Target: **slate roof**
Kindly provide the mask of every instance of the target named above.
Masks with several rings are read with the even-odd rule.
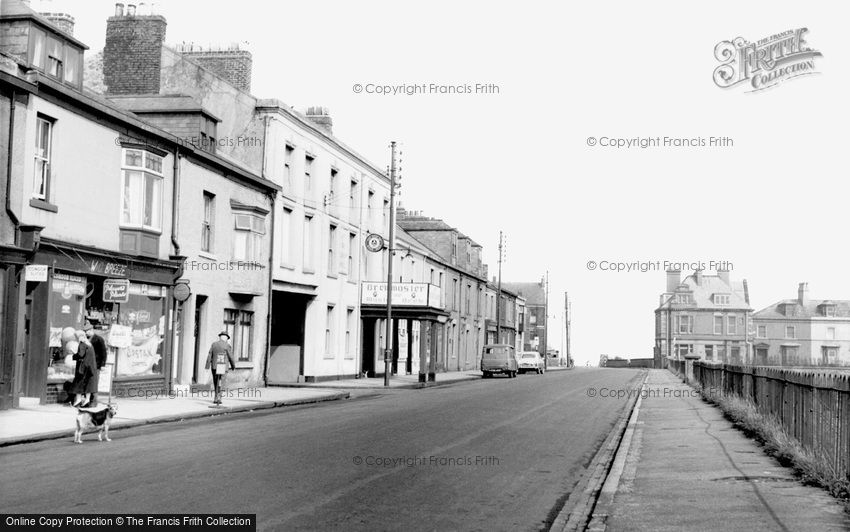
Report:
[[[850,301],[846,300],[809,300],[806,305],[802,305],[797,299],[786,299],[773,304],[753,314],[753,319],[778,319],[783,320],[792,319],[796,320],[803,319],[809,319],[826,318],[820,307],[825,304],[831,304],[836,306],[835,317],[844,318],[850,318]],[[789,316],[785,313],[785,305],[794,305],[794,314]]]
[[[750,309],[750,305],[746,300],[745,291],[743,282],[737,282],[727,283],[718,276],[702,274],[700,283],[697,285],[695,273],[685,278],[676,292],[669,297],[658,309],[664,309],[668,308],[679,309],[693,308],[698,309]],[[691,303],[678,303],[676,295],[681,293],[689,293],[693,296]],[[726,294],[730,295],[729,304],[715,303],[714,294]]]
[[[507,289],[526,299],[526,304],[531,306],[536,305],[543,305],[545,302],[545,288],[538,282],[508,282],[502,281],[502,289]]]

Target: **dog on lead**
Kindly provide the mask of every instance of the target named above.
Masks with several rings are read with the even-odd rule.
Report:
[[[88,429],[98,428],[98,440],[103,441],[104,436],[106,441],[111,441],[108,434],[112,418],[117,414],[116,406],[110,403],[106,405],[102,404],[92,407],[77,407],[76,425],[76,429],[74,437],[74,443],[82,444],[82,433]]]

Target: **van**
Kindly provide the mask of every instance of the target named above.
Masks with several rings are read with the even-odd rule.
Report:
[[[484,378],[488,378],[497,373],[505,374],[510,378],[515,378],[518,371],[518,365],[514,346],[507,344],[488,344],[483,347],[481,363],[481,369]]]

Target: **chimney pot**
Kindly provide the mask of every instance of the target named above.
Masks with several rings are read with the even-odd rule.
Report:
[[[135,16],[136,12],[136,5],[134,4],[127,4],[127,16]]]
[[[115,17],[119,17],[123,16],[124,12],[124,4],[122,3],[116,3],[115,6]]]

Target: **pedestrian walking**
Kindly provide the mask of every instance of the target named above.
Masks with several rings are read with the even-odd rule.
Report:
[[[218,334],[219,339],[213,343],[209,351],[205,367],[212,370],[213,382],[215,393],[214,405],[221,405],[221,379],[226,374],[228,363],[231,369],[235,370],[235,365],[232,353],[232,348],[229,342],[230,336],[225,330]]]
[[[89,342],[94,350],[98,379],[99,381],[99,374],[101,369],[106,365],[108,353],[106,344],[103,338],[99,335],[95,333],[93,326],[88,322],[84,329]],[[97,386],[92,397],[92,404],[97,404]]]
[[[69,392],[76,395],[71,406],[78,406],[83,407],[90,406],[92,394],[97,393],[98,383],[98,372],[95,351],[91,344],[88,340],[84,331],[80,330],[76,332],[76,352],[72,355],[76,363],[74,379],[70,388]],[[73,352],[73,345],[70,347]]]

